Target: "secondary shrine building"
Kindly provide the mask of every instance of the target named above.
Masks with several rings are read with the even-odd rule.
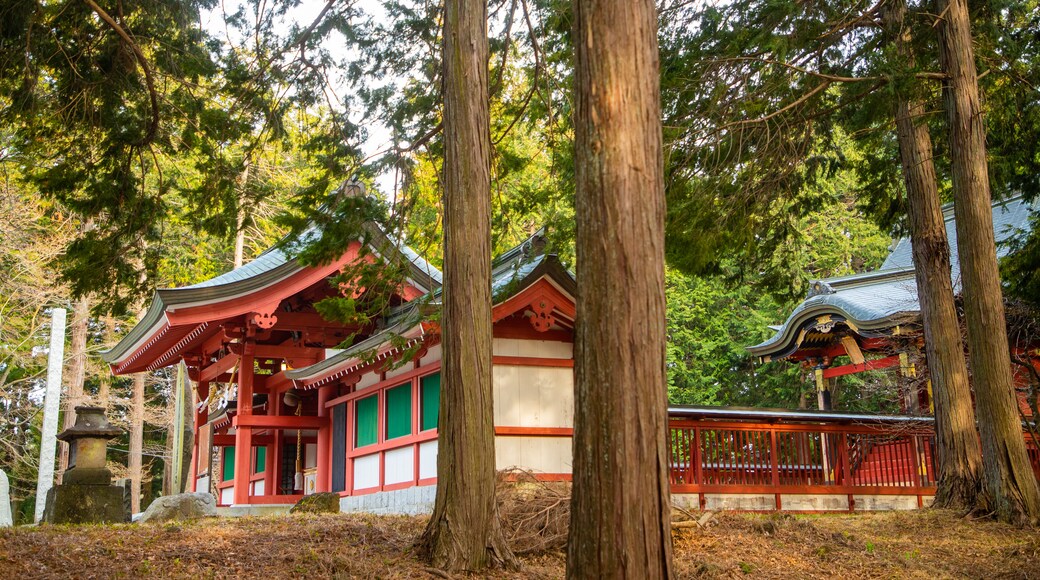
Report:
[[[877,271],[811,281],[806,299],[797,306],[782,325],[774,327],[775,335],[763,343],[748,348],[763,361],[785,360],[801,364],[815,376],[819,409],[831,409],[831,395],[841,377],[873,370],[889,369],[898,373],[902,412],[914,414],[932,414],[932,385],[925,371],[924,340],[910,237],[904,237],[894,244],[889,255]],[[1020,196],[993,203],[992,214],[998,257],[1008,254],[1007,241],[1013,236],[1031,230],[1030,215],[1040,205],[1028,203]],[[1024,342],[1014,335],[1009,337],[1013,356],[1021,363],[1011,365],[1022,410],[1027,415],[1033,414],[1027,401],[1031,377],[1025,364],[1040,370],[1040,344]],[[951,275],[955,293],[962,291],[957,246],[957,235],[952,203],[942,207],[951,255]]]
[[[438,326],[428,315],[440,300],[441,273],[411,249],[391,240],[374,224],[366,224],[365,235],[351,243],[340,259],[322,267],[305,267],[276,248],[243,267],[196,285],[159,290],[143,318],[105,357],[116,375],[150,371],[184,361],[197,390],[190,489],[213,492],[220,505],[290,504],[312,492],[340,492],[342,509],[366,509],[373,500],[400,512],[429,510],[435,490],[441,355]],[[575,280],[554,255],[543,254],[544,239],[539,233],[494,260],[493,267],[494,418],[497,468],[522,468],[546,480],[570,479],[573,401],[573,335]],[[313,303],[337,294],[362,298],[367,289],[333,285],[332,277],[362,258],[372,261],[372,255],[407,265],[407,281],[397,287],[383,312],[367,327],[348,326],[323,319]],[[349,348],[337,351],[350,338]]]

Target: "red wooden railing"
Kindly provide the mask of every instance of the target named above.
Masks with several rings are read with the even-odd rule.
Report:
[[[853,495],[916,495],[920,506],[924,497],[934,494],[935,472],[934,434],[930,428],[920,425],[795,424],[685,419],[671,419],[669,432],[671,491],[676,494],[700,494],[703,506],[704,495],[717,493],[772,494],[776,495],[776,508],[781,509],[781,494],[848,494],[850,507],[854,505]]]

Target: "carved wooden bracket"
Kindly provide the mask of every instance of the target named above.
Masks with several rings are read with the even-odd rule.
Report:
[[[534,315],[528,319],[537,332],[544,332],[550,330],[555,321],[553,314],[555,304],[546,297],[542,296],[535,299],[530,306]]]
[[[261,312],[252,312],[249,318],[250,322],[258,328],[264,330],[272,329],[278,320],[277,316],[272,312],[271,313]]]

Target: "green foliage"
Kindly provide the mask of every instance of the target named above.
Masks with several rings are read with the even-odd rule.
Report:
[[[804,382],[797,367],[789,364],[771,364],[758,369],[746,347],[761,342],[774,333],[767,326],[785,315],[786,307],[747,285],[729,285],[722,277],[695,278],[686,276],[673,268],[666,272],[666,283],[668,339],[666,357],[669,385],[669,401],[674,404],[766,406],[782,407],[796,405]]]

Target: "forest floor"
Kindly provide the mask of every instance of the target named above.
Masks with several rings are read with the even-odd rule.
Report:
[[[424,517],[386,517],[342,514],[214,519],[179,524],[23,527],[0,530],[0,578],[124,578],[147,577],[180,578],[446,578],[452,576],[427,568],[416,559],[412,546],[425,525]],[[674,552],[678,578],[1040,578],[1040,532],[984,521],[972,521],[944,511],[800,516],[718,513],[705,526],[674,530]],[[559,549],[523,556],[520,571],[489,574],[496,578],[562,578],[566,559]]]

